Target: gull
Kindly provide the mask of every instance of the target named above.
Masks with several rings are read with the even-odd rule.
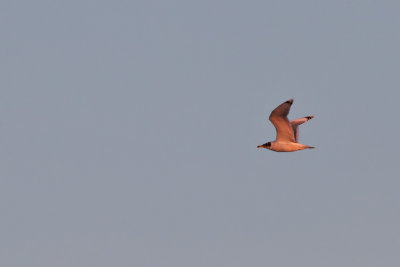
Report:
[[[314,147],[305,145],[298,143],[299,129],[299,125],[300,125],[315,117],[313,115],[300,118],[290,121],[288,120],[287,116],[290,110],[290,108],[293,102],[293,98],[280,105],[271,112],[269,119],[276,128],[276,141],[268,142],[262,145],[257,146],[257,148],[264,148],[272,150],[278,152],[291,152],[299,150],[308,149],[313,149]]]

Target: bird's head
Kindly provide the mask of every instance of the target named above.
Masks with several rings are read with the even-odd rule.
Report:
[[[271,147],[271,142],[268,142],[262,145],[257,146],[257,148],[263,148],[270,149]]]

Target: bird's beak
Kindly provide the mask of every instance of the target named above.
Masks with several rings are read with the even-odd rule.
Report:
[[[258,145],[257,148],[262,148],[262,145]]]

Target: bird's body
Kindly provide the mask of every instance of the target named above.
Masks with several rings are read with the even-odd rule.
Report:
[[[269,119],[272,122],[276,129],[276,140],[272,142],[268,142],[262,145],[258,146],[258,148],[262,147],[268,149],[278,152],[291,152],[299,150],[307,149],[311,149],[315,147],[305,145],[298,143],[298,139],[299,133],[298,126],[306,122],[315,116],[309,116],[289,121],[287,117],[291,106],[293,102],[293,98],[280,105],[271,112]]]
[[[294,142],[278,142],[274,141],[276,142],[271,142],[271,146],[268,149],[278,152],[291,152],[299,150],[301,150],[309,148],[315,148],[298,143]]]

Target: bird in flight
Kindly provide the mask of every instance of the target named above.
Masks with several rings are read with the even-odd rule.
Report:
[[[268,142],[262,145],[257,146],[257,148],[264,148],[272,150],[278,152],[291,152],[299,150],[308,149],[313,149],[314,147],[305,145],[298,143],[299,130],[298,127],[302,124],[315,117],[313,115],[304,117],[290,121],[288,120],[287,116],[290,110],[290,108],[293,102],[293,98],[280,105],[271,112],[269,119],[272,122],[276,129],[276,141]]]

